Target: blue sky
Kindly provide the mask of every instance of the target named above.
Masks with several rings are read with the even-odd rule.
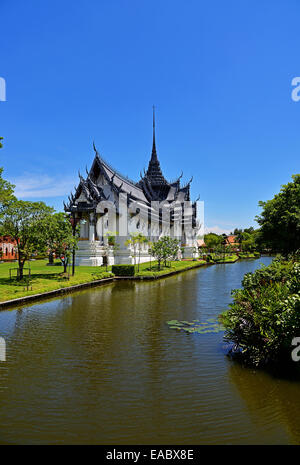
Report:
[[[1,42],[0,76],[5,79],[7,87],[6,102],[0,102],[0,133],[5,139],[0,155],[0,166],[4,166],[6,178],[16,183],[16,194],[27,200],[42,200],[58,209],[62,209],[62,201],[78,181],[78,169],[83,173],[93,160],[93,139],[101,154],[121,172],[138,181],[140,172],[149,162],[152,139],[152,104],[156,105],[156,136],[158,153],[165,176],[173,180],[183,169],[185,181],[193,175],[192,195],[205,201],[206,230],[230,232],[233,228],[255,225],[254,218],[259,212],[258,201],[272,198],[282,184],[289,182],[292,174],[299,173],[300,131],[300,102],[291,100],[292,78],[300,75],[299,47],[300,39],[300,3],[296,0],[206,1],[148,0],[52,0],[48,3],[37,0],[0,0]]]

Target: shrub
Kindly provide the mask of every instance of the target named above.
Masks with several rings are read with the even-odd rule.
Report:
[[[233,302],[227,311],[220,315],[220,319],[226,328],[225,339],[234,343],[233,352],[240,354],[244,361],[257,366],[269,363],[287,363],[291,360],[292,338],[300,336],[300,263],[275,259],[270,266],[260,268],[253,273],[247,273],[242,282],[243,288],[232,291],[233,297]]]
[[[98,272],[93,273],[93,279],[95,280],[99,280],[107,278],[114,277],[114,274],[110,272],[102,271]]]
[[[134,276],[135,274],[135,269],[134,265],[123,264],[121,265],[112,265],[112,272],[117,276]]]

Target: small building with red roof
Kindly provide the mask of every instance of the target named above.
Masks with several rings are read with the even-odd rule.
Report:
[[[15,260],[18,258],[17,251],[17,245],[16,241],[9,236],[5,235],[7,236],[0,236],[0,260],[4,261],[8,261]]]

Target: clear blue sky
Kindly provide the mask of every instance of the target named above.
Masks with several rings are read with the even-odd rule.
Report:
[[[291,100],[291,79],[300,75],[299,47],[300,43],[300,0],[203,1],[151,0],[52,0],[48,3],[37,0],[0,0],[1,36],[0,76],[5,78],[7,86],[7,102],[0,102],[0,135],[5,137],[5,145],[0,154],[0,165],[4,166],[6,178],[15,182],[18,196],[30,200],[41,200],[61,210],[64,197],[78,181],[78,168],[83,174],[93,159],[92,140],[107,160],[121,172],[138,181],[140,170],[147,166],[151,151],[152,133],[152,104],[156,105],[157,149],[165,177],[174,179],[183,169],[186,181],[193,175],[192,194],[204,201],[207,229],[229,231],[236,227],[255,225],[254,218],[259,211],[258,201],[270,199],[294,173],[299,173],[300,133],[300,104]]]

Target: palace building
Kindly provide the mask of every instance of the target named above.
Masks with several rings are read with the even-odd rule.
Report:
[[[79,183],[75,190],[68,198],[68,204],[63,203],[65,211],[69,213],[74,226],[79,223],[80,227],[80,233],[78,249],[76,253],[76,265],[86,265],[99,266],[105,263],[112,264],[133,263],[133,250],[128,240],[132,235],[140,233],[147,237],[148,241],[154,241],[166,235],[178,238],[181,243],[184,258],[193,258],[197,252],[197,234],[199,227],[197,219],[197,201],[191,202],[190,195],[190,186],[192,179],[183,186],[181,184],[182,173],[174,182],[168,182],[162,172],[156,151],[155,130],[155,115],[153,109],[153,137],[152,152],[147,171],[140,173],[140,180],[135,182],[122,175],[103,159],[98,152],[94,144],[95,158],[85,180],[79,172]],[[145,243],[140,254],[140,261],[144,262],[150,259],[147,242]],[[109,238],[115,234],[114,245],[109,246]]]

